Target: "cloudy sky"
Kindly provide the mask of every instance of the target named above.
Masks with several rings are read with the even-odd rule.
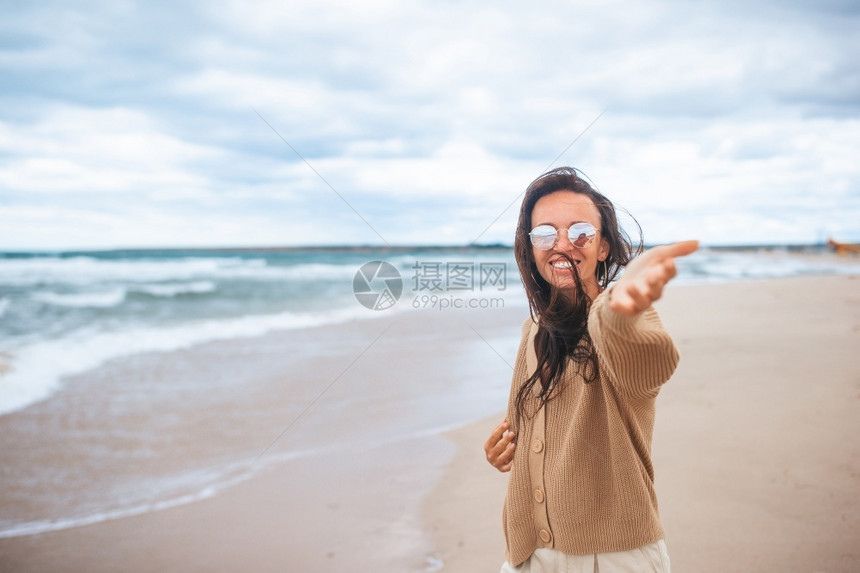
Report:
[[[709,244],[816,242],[828,237],[860,242],[860,5],[856,1],[558,2],[387,1],[91,2],[0,0],[0,250],[171,246],[354,244],[455,244],[511,241],[521,191],[550,165],[574,165],[641,223],[648,243],[697,237]]]

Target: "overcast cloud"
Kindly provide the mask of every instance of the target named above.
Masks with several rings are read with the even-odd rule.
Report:
[[[540,4],[412,1],[175,3],[159,8],[146,3],[3,2],[0,38],[0,249],[339,244],[450,244],[511,241],[519,202],[504,209],[580,135],[555,164],[582,168],[599,189],[638,218],[648,243],[697,238],[712,244],[815,242],[829,237],[860,242],[860,5],[855,2],[545,2]]]

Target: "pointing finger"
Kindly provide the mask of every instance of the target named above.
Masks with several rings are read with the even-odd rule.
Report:
[[[668,245],[666,245],[666,255],[670,257],[677,257],[686,256],[698,250],[699,246],[699,242],[696,240],[687,240]]]

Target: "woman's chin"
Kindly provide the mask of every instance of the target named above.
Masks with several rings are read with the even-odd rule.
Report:
[[[575,280],[569,276],[562,277],[554,276],[550,284],[561,292],[564,296],[570,300],[575,300],[578,294],[578,289]],[[595,281],[595,284],[584,283],[582,287],[588,295],[588,296],[593,298],[599,292]]]
[[[559,270],[553,269],[550,276],[548,278],[550,283],[556,288],[563,290],[576,290],[576,282],[572,274],[573,270]]]
[[[562,277],[554,276],[550,284],[555,288],[563,292],[567,296],[575,296],[576,292],[576,282],[571,276]]]

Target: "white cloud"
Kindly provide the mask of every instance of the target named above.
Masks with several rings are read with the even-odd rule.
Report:
[[[49,194],[73,192],[100,193],[149,193],[169,189],[174,194],[196,196],[204,190],[206,182],[185,167],[196,161],[215,161],[224,156],[221,151],[182,141],[165,133],[162,127],[140,112],[121,108],[94,109],[66,106],[60,106],[49,111],[36,124],[0,123],[0,147],[7,157],[0,169],[0,186],[20,192]]]

